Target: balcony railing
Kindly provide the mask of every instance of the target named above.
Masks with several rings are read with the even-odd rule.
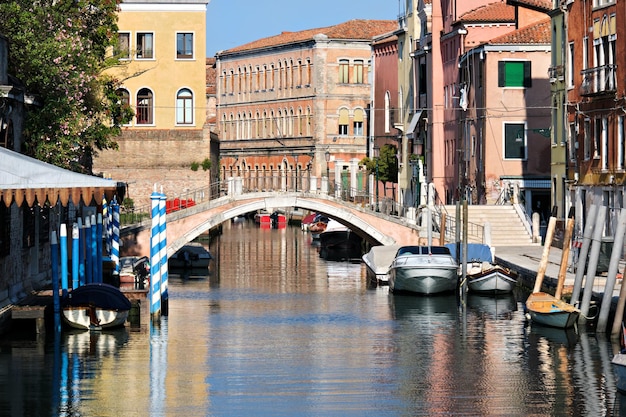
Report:
[[[550,83],[554,83],[557,81],[563,81],[564,77],[564,66],[562,65],[557,65],[559,66],[554,66],[549,68],[548,72]]]
[[[616,82],[616,64],[609,64],[601,66],[580,71],[583,76],[583,81],[580,88],[580,94],[583,96],[589,96],[615,92],[617,87]]]

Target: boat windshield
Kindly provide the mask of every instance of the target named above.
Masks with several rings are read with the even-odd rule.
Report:
[[[450,255],[450,251],[447,247],[439,246],[404,246],[399,248],[396,256],[417,255],[426,255],[430,254],[437,255]]]

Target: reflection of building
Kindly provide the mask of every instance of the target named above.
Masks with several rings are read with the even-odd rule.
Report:
[[[218,115],[222,177],[239,176],[251,180],[247,186],[258,189],[291,186],[285,182],[298,176],[303,181],[310,177],[322,177],[328,167],[336,175],[349,166],[352,171],[367,152],[368,104],[370,100],[371,44],[374,36],[391,31],[397,26],[395,21],[353,20],[330,27],[283,33],[217,53],[218,89]],[[325,152],[329,152],[330,160],[325,162]]]
[[[150,191],[155,181],[163,185],[165,194],[178,194],[183,191],[207,186],[211,177],[210,172],[201,168],[195,171],[191,169],[193,163],[201,164],[206,160],[214,159],[213,166],[217,166],[217,155],[211,155],[209,129],[204,126],[207,118],[206,73],[206,8],[209,0],[168,0],[164,1],[124,0],[120,5],[118,25],[119,44],[115,52],[122,64],[108,71],[123,83],[119,93],[135,112],[135,116],[131,123],[123,128],[121,136],[116,139],[120,149],[103,151],[94,161],[94,170],[131,183],[131,198],[142,199],[141,204],[148,204]]]
[[[466,52],[460,59],[460,107],[457,111],[461,139],[459,149],[463,150],[460,171],[467,185],[466,196],[470,202],[493,204],[512,187],[517,186],[524,197],[527,212],[531,213],[538,203],[549,212],[550,192],[550,109],[549,83],[547,76],[550,60],[550,21],[547,17],[542,21],[494,38]]]

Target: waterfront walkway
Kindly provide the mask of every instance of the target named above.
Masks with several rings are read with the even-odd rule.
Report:
[[[543,253],[544,247],[539,245],[533,245],[531,246],[501,246],[496,248],[495,255],[497,263],[515,270],[519,273],[518,283],[532,291],[534,284],[536,275]],[[543,284],[543,288],[548,290],[548,292],[553,293],[556,287],[562,254],[562,250],[556,247],[551,247],[549,254],[549,262],[547,267]],[[571,294],[574,285],[575,277],[575,270],[571,266],[576,264],[571,262],[571,258],[573,251],[571,251],[568,270],[566,274],[566,278],[563,293],[566,297]],[[594,298],[601,299],[605,289],[606,279],[606,273],[598,273],[594,281],[593,290]],[[618,277],[615,284],[613,293],[614,297],[618,297],[621,287],[622,281],[621,276],[624,272],[625,261],[621,259],[618,270]]]

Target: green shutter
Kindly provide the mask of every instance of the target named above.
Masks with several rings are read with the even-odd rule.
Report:
[[[504,61],[499,61],[498,64],[498,86],[501,87],[505,87],[506,85],[505,71],[506,65],[505,67],[506,62]]]
[[[531,66],[531,61],[525,61],[524,64],[524,70],[523,68],[524,74],[524,82],[523,86],[529,89],[532,85]]]
[[[505,68],[506,68],[505,74],[507,87],[524,87],[524,62],[506,62]]]

